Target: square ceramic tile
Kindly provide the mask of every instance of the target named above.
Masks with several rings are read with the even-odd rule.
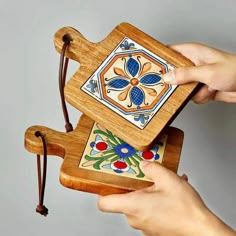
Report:
[[[161,75],[173,69],[174,67],[164,60],[143,47],[134,41],[126,37],[125,37],[89,79],[85,83],[81,88],[85,92],[109,108],[141,129],[145,127],[152,118],[168,98],[177,86],[175,86],[164,83]]]
[[[150,181],[143,173],[140,168],[140,161],[144,160],[155,161],[162,163],[163,158],[167,140],[167,135],[164,135],[157,143],[153,148],[147,151],[143,152],[138,151],[113,134],[96,123],[93,126],[82,157],[78,167],[82,168],[112,174],[143,180]]]

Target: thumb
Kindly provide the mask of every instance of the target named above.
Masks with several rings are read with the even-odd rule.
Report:
[[[141,161],[140,166],[142,170],[145,175],[146,176],[152,179],[158,186],[162,186],[166,183],[169,182],[169,179],[174,176],[176,175],[171,171],[166,168],[160,164],[156,162]]]
[[[205,84],[209,86],[211,82],[214,75],[214,71],[211,67],[211,65],[204,65],[200,66],[184,67],[177,68],[163,75],[163,81],[169,84],[176,84],[176,85],[189,83],[192,82],[200,82]]]

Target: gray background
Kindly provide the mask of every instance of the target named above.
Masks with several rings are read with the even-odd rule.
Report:
[[[104,1],[55,0],[47,1],[24,0],[18,1],[0,0],[0,50],[1,106],[0,126],[1,130],[0,157],[0,235],[12,236],[17,235],[29,236],[34,235],[109,235],[140,235],[140,233],[130,228],[122,215],[105,214],[98,211],[96,205],[97,196],[67,189],[60,185],[58,179],[60,166],[62,161],[58,158],[49,158],[48,169],[48,179],[45,200],[50,212],[49,216],[45,218],[35,213],[35,208],[37,200],[37,178],[35,157],[24,150],[23,144],[24,132],[27,127],[37,124],[45,125],[58,130],[63,130],[64,126],[60,105],[57,81],[59,56],[54,49],[53,36],[58,29],[64,26],[71,26],[77,28],[90,40],[96,42],[102,40],[119,22],[128,21],[160,41],[166,44],[191,41],[200,42],[232,52],[236,52],[236,19],[235,14],[236,4],[234,0],[216,1],[172,0],[126,1],[128,0]],[[185,140],[178,174],[187,173],[192,184],[199,192],[209,207],[226,222],[236,228],[236,209],[235,205],[236,193],[236,104],[211,103],[199,106],[190,102],[173,124],[185,131]],[[81,114],[70,107],[71,118],[74,125]],[[75,71],[78,65],[74,62],[69,65],[69,76]]]

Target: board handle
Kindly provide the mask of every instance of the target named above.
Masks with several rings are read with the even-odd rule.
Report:
[[[43,126],[33,126],[28,128],[25,132],[24,144],[26,149],[30,152],[35,154],[42,155],[43,155],[43,146],[41,141],[37,136],[37,132],[39,132],[45,137],[47,148],[47,154],[49,155],[53,155],[58,156],[64,158],[65,154],[65,148],[63,142],[62,142],[56,138],[58,136],[55,134],[59,134],[63,135],[63,133],[61,132],[56,131]]]
[[[70,44],[66,52],[65,56],[76,61],[80,63],[80,64],[84,64],[89,63],[89,61],[93,59],[93,55],[92,52],[96,51],[96,43],[93,43],[87,40],[80,32],[75,29],[71,27],[63,27],[56,32],[54,36],[54,44],[56,49],[60,54],[61,52],[64,44],[68,39],[70,42]]]
[[[44,216],[47,216],[48,212],[48,208],[44,205],[44,199],[46,182],[47,170],[47,162],[48,154],[51,155],[55,155],[59,156],[64,157],[65,153],[65,150],[61,144],[54,138],[53,134],[55,134],[56,133],[52,130],[42,126],[34,126],[29,128],[28,128],[25,133],[25,146],[27,150],[36,154],[37,154],[37,159],[38,181],[38,190],[39,198],[38,203],[36,208],[36,212]],[[41,155],[43,155],[43,161],[41,161]]]

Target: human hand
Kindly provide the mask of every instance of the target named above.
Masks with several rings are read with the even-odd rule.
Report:
[[[231,235],[236,235],[233,231],[208,210],[199,195],[194,189],[186,180],[186,176],[180,177],[173,172],[169,170],[157,163],[147,162],[142,162],[144,166],[142,164],[142,171],[155,182],[151,187],[140,190],[124,194],[117,194],[106,196],[99,196],[98,203],[98,208],[102,211],[106,212],[121,213],[125,214],[130,225],[134,228],[142,231],[145,235],[152,236],[170,236],[174,235],[183,236],[208,235],[206,236]]]
[[[196,103],[202,104],[207,102],[211,100],[227,102],[232,103],[236,103],[236,55],[224,52],[217,49],[206,46],[201,44],[193,43],[182,44],[170,45],[169,47],[174,50],[180,53],[191,60],[197,66],[176,68],[176,69],[162,76],[166,83],[177,84],[183,84],[191,82],[196,81],[203,83],[204,85],[195,95],[192,100]]]

